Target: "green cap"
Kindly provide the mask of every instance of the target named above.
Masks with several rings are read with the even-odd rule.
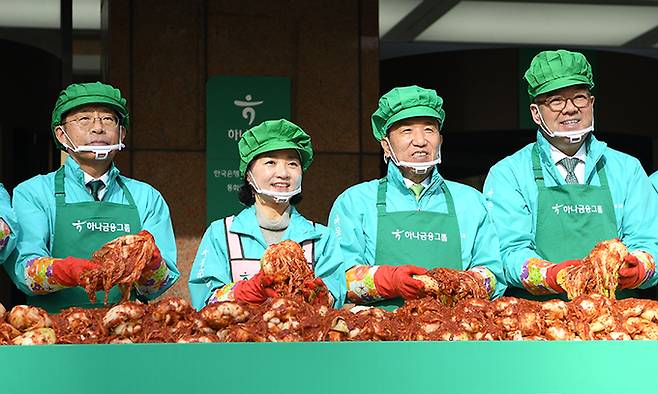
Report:
[[[129,115],[126,103],[126,99],[121,96],[120,90],[109,85],[98,82],[93,83],[71,84],[65,89],[61,91],[52,113],[51,122],[51,128],[57,147],[62,150],[66,150],[64,146],[57,140],[54,130],[62,121],[65,114],[71,110],[81,106],[94,104],[105,105],[116,111],[120,119],[121,124],[127,128],[129,123]]]
[[[433,89],[425,89],[414,85],[412,86],[394,88],[379,99],[378,109],[373,114],[371,118],[373,133],[376,139],[380,141],[386,136],[388,128],[397,121],[408,118],[415,117],[432,117],[437,119],[441,127],[445,118],[445,113],[442,108],[443,100]]]
[[[566,87],[576,85],[587,85],[590,90],[594,87],[592,71],[591,66],[583,54],[560,49],[555,51],[542,51],[533,58],[529,67],[525,73],[524,77],[528,84],[528,93],[532,99],[542,94]]]
[[[282,119],[266,121],[246,131],[239,140],[238,145],[240,160],[240,169],[241,176],[245,176],[248,166],[253,159],[260,154],[277,150],[290,149],[294,149],[299,153],[303,171],[307,170],[313,159],[313,153],[310,135],[306,133],[298,126],[287,120]]]

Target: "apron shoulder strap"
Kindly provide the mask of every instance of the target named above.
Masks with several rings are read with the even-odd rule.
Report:
[[[117,175],[116,179],[117,183],[123,191],[124,195],[128,201],[129,205],[134,206],[136,206],[134,199],[132,195],[125,184],[121,179],[121,177]]]
[[[231,232],[230,229],[231,226],[235,217],[233,214],[232,216],[226,217],[224,221],[225,231],[227,241],[228,251],[228,257],[230,261],[242,259],[244,258],[243,248],[241,242],[239,234]]]
[[[300,244],[303,250],[304,256],[308,263],[311,268],[314,268],[315,263],[314,248],[314,244],[315,244],[313,240],[307,240],[305,241],[304,241]]]
[[[597,173],[599,178],[600,186],[604,187],[608,187],[607,175],[604,167],[605,163],[604,164],[605,158],[603,157],[602,156],[596,164]]]
[[[535,143],[532,150],[532,165],[534,177],[536,182],[538,186],[544,187],[545,183],[541,166],[539,150],[539,144]]]
[[[378,214],[382,215],[386,213],[386,200],[387,182],[387,178],[385,177],[380,179],[378,184],[377,199],[376,203]]]
[[[447,184],[445,179],[441,185],[441,188],[445,195],[447,209],[447,213],[450,214],[455,214],[455,210],[454,201],[452,196],[447,186]]]
[[[54,183],[55,193],[56,205],[63,205],[65,202],[64,174],[64,166],[61,166],[57,171],[55,175]]]
[[[309,239],[301,242],[300,245],[303,250],[304,256],[308,263],[312,270],[314,268],[315,264],[314,247],[315,243],[313,239]],[[307,220],[314,228],[317,224],[312,221]]]
[[[242,244],[241,237],[239,234],[231,232],[230,228],[234,220],[235,216],[230,216],[225,219],[224,223],[228,249],[227,248],[230,269],[232,280],[235,282],[248,279],[257,274],[260,270],[260,259],[246,258],[244,256],[244,249]]]

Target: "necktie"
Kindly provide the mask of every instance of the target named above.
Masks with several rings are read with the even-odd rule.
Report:
[[[575,167],[580,160],[576,158],[568,158],[566,157],[557,162],[560,164],[566,169],[567,173],[565,180],[567,184],[577,184],[578,180],[574,172]]]
[[[421,194],[424,189],[424,187],[422,184],[418,184],[414,183],[410,188],[410,189],[414,194],[416,198],[417,202],[419,199]]]
[[[99,180],[95,180],[87,183],[87,187],[88,186],[95,201],[99,201],[98,195],[99,191],[105,187],[105,185],[103,181]]]

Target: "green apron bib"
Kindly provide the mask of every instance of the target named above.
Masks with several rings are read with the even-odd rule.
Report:
[[[120,236],[137,233],[142,229],[138,211],[132,195],[118,176],[116,180],[128,201],[128,205],[99,201],[72,203],[65,203],[64,174],[64,167],[60,167],[55,176],[56,219],[53,244],[51,248],[53,258],[64,258],[70,256],[81,258],[91,258],[92,253],[108,242]],[[28,304],[42,307],[51,313],[55,313],[62,309],[74,306],[89,308],[103,306],[104,292],[96,292],[97,303],[93,304],[89,301],[87,294],[81,287],[74,287],[48,294],[28,297]],[[111,289],[108,299],[108,303],[115,303],[120,300],[121,294],[117,286]]]
[[[461,243],[461,235],[452,197],[444,181],[441,187],[445,195],[448,212],[444,213],[419,211],[386,212],[386,201],[387,179],[383,178],[379,182],[377,200],[378,221],[377,226],[377,240],[375,254],[375,263],[379,265],[389,265],[398,266],[410,264],[430,269],[441,267],[462,270]],[[372,305],[393,310],[404,304],[401,298],[378,301]]]
[[[532,153],[533,171],[538,190],[537,217],[535,236],[535,245],[537,252],[543,259],[555,263],[559,263],[565,260],[581,259],[587,256],[598,242],[618,237],[614,207],[602,159],[597,162],[596,169],[599,178],[600,186],[585,184],[567,184],[548,187],[545,184],[539,156],[539,146],[535,143]],[[508,288],[506,295],[542,301],[558,298],[556,295],[533,295],[521,288]],[[636,295],[636,291],[617,291],[617,298],[626,298]],[[558,297],[566,300],[566,294],[562,294]]]

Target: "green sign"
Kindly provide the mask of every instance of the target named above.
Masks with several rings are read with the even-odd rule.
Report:
[[[208,79],[206,90],[207,137],[206,142],[206,166],[207,170],[206,181],[207,223],[239,212],[243,208],[238,199],[238,191],[243,182],[239,173],[239,158],[237,143],[244,131],[266,120],[285,118],[290,120],[290,79],[283,77],[245,77],[215,76]]]

